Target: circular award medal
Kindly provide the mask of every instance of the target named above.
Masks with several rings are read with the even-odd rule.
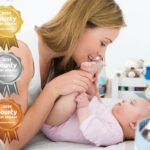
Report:
[[[9,97],[12,93],[18,94],[18,90],[17,87],[16,82],[20,77],[23,70],[23,67],[21,63],[21,59],[12,53],[13,52],[7,53],[4,52],[0,53],[0,93],[4,96],[6,96],[7,93]]]
[[[24,115],[22,111],[21,110],[21,106],[13,101],[14,100],[0,100],[0,139],[5,143],[8,138],[8,140],[9,144],[12,140],[16,139],[14,140],[19,140],[17,133],[17,129],[20,125]]]
[[[7,45],[8,50],[13,46],[18,47],[17,41],[15,36],[18,31],[20,30],[23,23],[19,10],[18,12],[14,7],[10,6],[0,6],[0,48],[1,46],[4,51]]]

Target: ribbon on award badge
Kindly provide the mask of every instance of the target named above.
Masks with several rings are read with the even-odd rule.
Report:
[[[15,55],[13,55],[15,54],[11,52],[9,53],[1,52],[0,55],[0,94],[2,94],[4,98],[5,97],[7,93],[9,97],[12,93],[19,94],[16,82],[20,77],[23,70],[23,65],[22,67],[21,59]]]
[[[18,12],[14,7],[10,6],[0,6],[0,48],[1,46],[4,51],[6,46],[7,46],[8,50],[13,46],[18,47],[18,46],[15,34],[20,30],[23,23],[19,10]]]
[[[19,140],[17,133],[17,130],[21,123],[23,119],[24,115],[22,111],[21,110],[21,106],[13,101],[14,100],[0,100],[0,139],[5,143],[8,138],[8,140],[9,144],[12,140],[16,140],[20,141]]]

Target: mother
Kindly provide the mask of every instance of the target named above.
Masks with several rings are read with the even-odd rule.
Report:
[[[117,4],[112,0],[68,0],[58,14],[50,21],[40,27],[36,27],[36,31],[38,38],[38,47],[40,63],[40,75],[41,85],[38,87],[42,89],[38,97],[37,97],[29,108],[28,104],[28,90],[30,81],[33,75],[38,73],[32,66],[33,61],[31,56],[30,51],[27,51],[28,47],[21,42],[19,42],[19,47],[22,51],[17,51],[14,47],[11,51],[15,51],[16,55],[20,56],[23,62],[25,72],[22,78],[18,82],[20,91],[20,95],[15,97],[15,100],[21,98],[22,102],[21,103],[25,116],[21,125],[18,130],[19,141],[14,141],[9,144],[4,145],[6,149],[20,149],[27,144],[32,137],[39,131],[42,125],[48,116],[56,100],[61,96],[68,95],[75,92],[83,92],[87,90],[91,83],[91,74],[80,70],[74,70],[79,67],[82,62],[86,61],[90,61],[94,60],[98,56],[102,56],[104,59],[107,46],[115,40],[119,33],[121,27],[126,26],[123,19],[122,12]],[[37,80],[33,83],[36,84]]]

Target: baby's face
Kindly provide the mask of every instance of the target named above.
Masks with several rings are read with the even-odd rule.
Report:
[[[132,123],[135,122],[135,123],[144,116],[147,117],[150,113],[150,108],[149,110],[150,104],[150,102],[147,101],[143,99],[135,99],[137,100],[133,100],[129,102],[130,101],[123,101],[119,103],[114,106],[112,111],[114,115],[119,122],[124,125],[127,125],[132,122]]]

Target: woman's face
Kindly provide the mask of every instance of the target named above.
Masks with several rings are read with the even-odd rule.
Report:
[[[107,46],[115,40],[119,33],[120,29],[108,28],[100,28],[96,27],[98,28],[85,28],[81,34],[77,43],[76,48],[74,52],[72,57],[77,64],[79,66],[80,66],[82,62],[88,61],[92,61],[93,60],[98,56],[102,56],[104,60],[105,56],[105,54]]]

